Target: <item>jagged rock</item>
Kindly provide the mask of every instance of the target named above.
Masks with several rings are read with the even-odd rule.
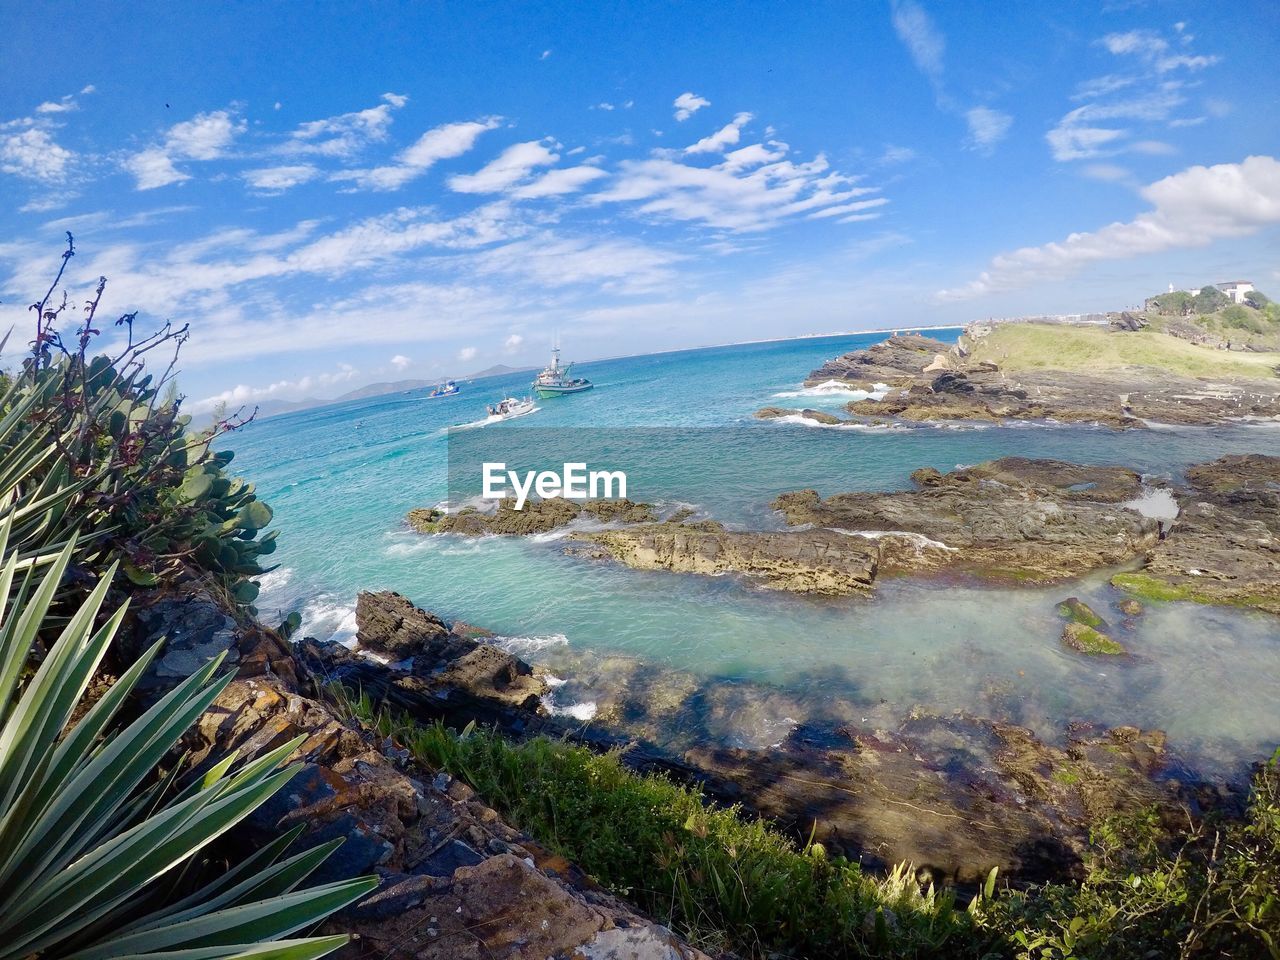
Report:
[[[823,425],[835,425],[844,422],[838,417],[827,412],[808,408],[800,409],[775,407],[771,406],[759,410],[753,415],[759,419],[777,419],[790,416],[798,416]]]
[[[449,628],[437,617],[416,607],[406,598],[392,591],[368,592],[363,591],[358,594],[356,609],[357,639],[361,646],[390,655],[397,659],[405,659],[419,653],[428,645],[449,636]]]
[[[358,953],[396,960],[600,958],[619,956],[645,960],[706,960],[704,955],[594,885],[573,866],[509,826],[465,786],[451,780],[440,790],[431,774],[386,758],[378,737],[343,722],[328,705],[304,695],[293,681],[296,664],[280,676],[275,667],[292,662],[289,649],[256,624],[235,621],[231,645],[255,673],[232,680],[198,722],[191,743],[193,762],[203,768],[233,749],[247,761],[301,733],[305,739],[293,758],[302,765],[292,781],[221,841],[230,853],[252,849],[296,823],[306,824],[291,853],[340,837],[345,842],[310,879],[318,883],[374,871],[383,879],[378,889],[323,924],[320,932],[358,933]],[[197,585],[181,598],[163,592],[140,598],[143,608],[162,607],[147,623],[155,627],[170,602],[178,609],[223,608],[213,594]],[[475,678],[495,682],[504,672],[497,660],[470,663]],[[139,647],[149,635],[141,617],[121,641]],[[344,650],[346,657],[375,665]],[[472,643],[455,638],[435,643]]]
[[[854,538],[819,530],[774,533],[728,531],[715,522],[639,524],[616,530],[577,534],[572,539],[592,546],[597,552],[634,568],[711,575],[739,573],[767,587],[805,593],[840,595],[859,593],[869,588],[876,575],[876,550]]]
[[[813,489],[783,494],[773,504],[790,524],[842,530],[874,538],[881,573],[957,568],[987,578],[1046,583],[1138,557],[1158,541],[1158,522],[1112,504],[1124,493],[1132,496],[1141,487],[1138,474],[1113,468],[1091,468],[1050,461],[1009,458],[944,474],[930,468],[913,473],[918,490],[886,493],[845,493],[822,499]]]
[[[651,505],[622,498],[611,500],[602,499],[579,502],[556,497],[542,500],[530,500],[519,510],[515,509],[515,500],[511,498],[500,500],[494,512],[488,513],[469,507],[450,514],[434,509],[416,509],[409,511],[406,520],[413,529],[423,533],[450,533],[468,536],[481,536],[494,534],[523,536],[548,532],[574,520],[584,513],[604,522],[650,522],[657,519]]]
[[[805,382],[809,386],[833,380],[844,380],[863,389],[870,389],[877,383],[895,384],[906,378],[918,376],[941,353],[951,351],[951,346],[935,339],[913,334],[893,336],[864,350],[854,351],[829,361],[809,374]]]
[[[223,654],[228,665],[235,666],[240,658],[239,648],[240,628],[235,617],[196,584],[155,595],[137,609],[135,628],[124,654],[131,660],[161,638],[166,644],[137,686],[138,693],[148,702],[157,699],[214,657]]]

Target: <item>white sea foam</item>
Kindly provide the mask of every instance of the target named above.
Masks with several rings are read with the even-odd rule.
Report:
[[[812,428],[879,433],[905,430],[910,428],[900,423],[890,423],[880,424],[876,423],[844,422],[834,424],[822,423],[816,420],[797,414],[789,414],[781,417],[772,418],[774,422],[795,424]]]
[[[596,715],[599,709],[595,701],[587,701],[560,706],[554,702],[554,697],[543,697],[543,704],[550,714],[554,715],[571,717],[582,722],[591,721]]]
[[[567,645],[569,641],[566,635],[558,633],[547,635],[515,636],[500,636],[492,638],[491,642],[508,652],[516,655],[534,653],[543,649],[550,647]]]
[[[792,391],[785,391],[772,394],[776,398],[820,398],[853,401],[871,399],[879,401],[886,396],[891,387],[882,383],[874,383],[870,391],[850,387],[846,382],[835,380],[830,380],[815,385]]]
[[[335,641],[349,647],[354,646],[357,629],[355,608],[353,604],[342,602],[330,594],[323,594],[305,605],[302,611],[302,624],[299,635],[313,636],[318,639]]]
[[[285,567],[279,567],[259,577],[257,581],[260,588],[260,595],[268,596],[284,588],[292,579],[295,571],[291,568]]]

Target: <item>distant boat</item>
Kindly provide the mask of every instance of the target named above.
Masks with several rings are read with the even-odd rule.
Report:
[[[537,408],[531,398],[507,398],[486,408],[491,419],[504,420],[516,418],[534,412]]]
[[[569,377],[573,363],[560,367],[560,347],[554,347],[551,363],[539,373],[532,383],[533,390],[541,398],[548,398],[590,390],[593,385],[589,379]]]
[[[458,394],[460,390],[459,386],[452,379],[439,385],[427,395],[427,399],[432,399],[441,398]]]

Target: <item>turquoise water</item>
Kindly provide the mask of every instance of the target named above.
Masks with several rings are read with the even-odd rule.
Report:
[[[761,684],[772,707],[719,714],[697,736],[766,746],[795,721],[832,716],[870,728],[891,727],[912,710],[967,712],[1026,724],[1048,739],[1058,739],[1068,722],[1082,720],[1163,728],[1177,751],[1201,770],[1231,775],[1280,741],[1280,618],[1186,604],[1158,604],[1121,634],[1133,656],[1117,662],[1090,660],[1062,648],[1053,604],[1071,593],[1087,599],[1116,621],[1115,596],[1102,575],[1050,589],[990,590],[919,581],[885,582],[872,600],[818,600],[750,589],[736,580],[641,572],[566,555],[555,535],[529,539],[422,537],[402,526],[406,511],[448,499],[448,427],[482,421],[485,403],[528,392],[530,372],[466,384],[459,396],[429,401],[421,390],[257,421],[232,439],[237,465],[273,507],[280,532],[279,568],[265,579],[260,610],[301,609],[308,633],[346,638],[354,632],[353,602],[358,589],[396,589],[427,609],[494,629],[522,656],[554,662],[562,654],[623,654],[691,673],[704,684]],[[753,411],[768,404],[836,410],[851,397],[847,391],[801,390],[801,379],[824,359],[882,338],[872,334],[724,347],[597,362],[575,368],[597,384],[592,392],[539,402],[539,411],[520,420],[473,428],[487,449],[511,448],[514,462],[541,436],[591,437],[592,453],[613,451],[636,471],[629,494],[670,506],[683,502],[731,524],[777,525],[767,503],[780,492],[811,486],[821,491],[905,488],[911,471],[926,464],[945,469],[1010,454],[1131,465],[1149,474],[1176,477],[1184,466],[1232,452],[1280,452],[1280,430],[1262,426],[1117,432],[1091,427],[1051,425],[958,428],[838,429],[752,420]],[[558,694],[559,705],[589,717],[593,698],[607,691],[572,683]]]

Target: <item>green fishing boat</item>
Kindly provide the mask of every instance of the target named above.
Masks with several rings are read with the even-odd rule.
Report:
[[[590,390],[594,384],[588,379],[571,377],[572,362],[561,367],[559,347],[554,347],[551,363],[539,373],[532,383],[532,388],[539,398],[548,398]]]

